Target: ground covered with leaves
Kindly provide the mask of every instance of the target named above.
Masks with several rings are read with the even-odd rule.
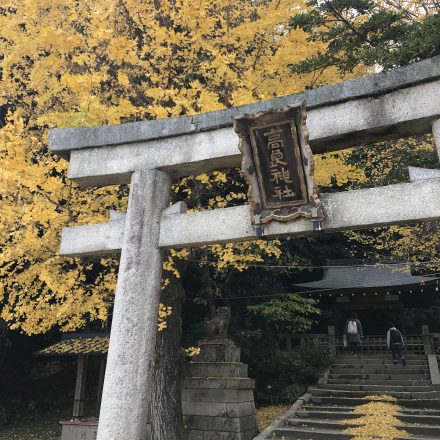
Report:
[[[13,424],[0,428],[0,440],[59,440],[60,436],[59,417],[50,416],[45,420],[39,420],[17,424]],[[268,427],[275,419],[283,414],[289,409],[289,405],[273,405],[262,407],[257,409],[257,419],[259,427],[261,431]]]
[[[23,344],[19,344],[22,349],[8,359],[0,370],[0,440],[59,440],[61,432],[59,421],[64,420],[69,420],[72,414],[74,396],[76,361],[73,357],[64,359],[39,358],[28,353],[36,351],[33,345],[29,347]],[[95,410],[96,388],[98,369],[98,362],[91,358],[89,366],[87,397],[85,409],[87,415],[93,415]],[[37,345],[41,348],[45,344],[41,342]]]
[[[48,419],[29,422],[25,422],[18,424],[12,424],[0,428],[0,440],[59,440],[60,434],[59,419],[57,418],[49,417]]]
[[[268,427],[275,419],[283,414],[289,409],[290,405],[269,405],[271,406],[266,406],[258,408],[256,412],[258,425],[261,432]]]

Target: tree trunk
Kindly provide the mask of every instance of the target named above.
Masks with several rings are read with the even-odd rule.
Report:
[[[170,284],[162,291],[161,301],[164,305],[172,307],[172,313],[167,319],[167,328],[157,333],[155,355],[155,362],[152,377],[153,390],[151,398],[151,419],[152,440],[181,440],[186,438],[182,414],[181,387],[181,381],[184,359],[181,347],[182,306],[184,298],[184,290],[180,279],[172,278]]]

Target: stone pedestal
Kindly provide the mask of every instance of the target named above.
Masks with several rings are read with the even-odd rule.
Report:
[[[96,440],[97,436],[98,420],[90,420],[86,421],[76,420],[70,421],[64,421],[60,422],[62,427],[62,431],[61,440]]]
[[[240,362],[240,350],[232,341],[225,339],[216,340],[203,340],[199,342],[201,353],[187,366],[186,375],[182,385],[182,395],[184,422],[190,432],[187,440],[249,440],[258,434],[253,392],[254,386],[254,380],[248,378],[248,366]]]

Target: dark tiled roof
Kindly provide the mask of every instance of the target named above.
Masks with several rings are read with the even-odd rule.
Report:
[[[64,340],[43,349],[36,353],[38,355],[77,355],[84,354],[91,355],[106,354],[108,351],[109,337],[95,337],[91,338],[76,338]]]
[[[390,287],[394,286],[398,287],[414,285],[425,282],[435,281],[439,277],[419,276],[412,275],[408,265],[398,265],[379,267],[370,266],[334,267],[329,267],[324,270],[323,279],[305,283],[295,284],[295,286],[317,289],[328,289],[369,288]]]

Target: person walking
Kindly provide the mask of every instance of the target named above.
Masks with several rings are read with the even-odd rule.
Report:
[[[349,318],[346,322],[345,329],[345,333],[352,355],[356,356],[360,346],[361,340],[363,337],[363,332],[361,323],[358,318],[356,313],[352,313]]]
[[[391,350],[394,364],[398,364],[398,360],[401,360],[403,365],[406,365],[406,362],[404,352],[404,340],[401,332],[396,328],[395,324],[391,322],[389,325],[389,329],[387,333],[387,345],[389,350]]]

